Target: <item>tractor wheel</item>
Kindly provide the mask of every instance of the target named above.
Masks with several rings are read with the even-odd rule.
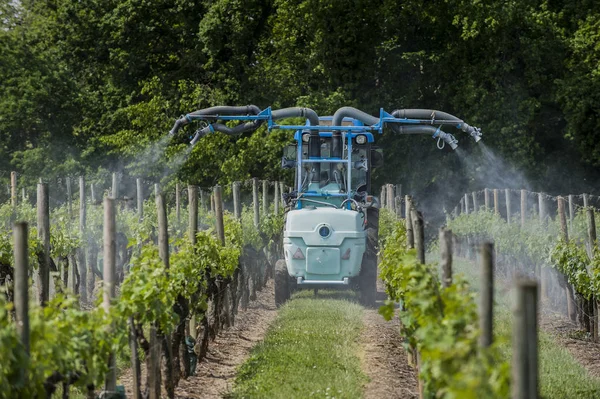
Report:
[[[276,262],[275,267],[274,280],[275,302],[276,307],[278,308],[286,302],[290,297],[290,277],[289,277],[286,265],[285,260],[281,259]]]
[[[372,307],[375,305],[377,293],[377,263],[378,241],[379,215],[379,208],[367,208],[366,250],[363,257],[359,281],[359,287],[361,303],[365,306]]]

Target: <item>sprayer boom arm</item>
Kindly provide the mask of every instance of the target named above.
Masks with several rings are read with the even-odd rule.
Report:
[[[328,131],[377,132],[382,133],[386,123],[398,134],[430,134],[456,148],[457,140],[451,135],[441,130],[442,126],[452,125],[468,134],[477,142],[482,138],[480,129],[469,125],[459,118],[441,111],[420,109],[408,109],[396,110],[389,114],[381,108],[378,118],[352,107],[343,107],[337,110],[333,117],[331,126],[320,126],[318,116],[315,111],[309,108],[296,107],[273,110],[269,107],[261,111],[256,105],[245,106],[218,106],[196,111],[183,116],[176,120],[174,125],[169,134],[174,135],[182,127],[195,120],[207,122],[206,126],[198,129],[191,142],[192,146],[204,135],[216,131],[232,135],[253,131],[266,122],[269,130],[275,129],[311,131],[316,132],[323,130]],[[303,117],[309,120],[306,125],[278,125],[277,120],[292,117]],[[361,122],[363,126],[345,126],[341,123],[345,117],[353,118]],[[236,127],[229,127],[216,121],[241,121]]]

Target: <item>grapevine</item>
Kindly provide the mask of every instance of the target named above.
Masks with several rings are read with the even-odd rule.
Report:
[[[406,250],[406,232],[404,221],[395,221],[391,227],[387,226],[383,231],[380,270],[380,276],[386,285],[386,290],[390,299],[379,311],[388,319],[392,317],[394,312],[394,303],[400,303],[403,310],[399,314],[402,324],[401,334],[405,337],[408,351],[416,350],[420,357],[420,377],[424,383],[424,389],[429,398],[435,395],[451,398],[478,397],[495,398],[505,398],[508,394],[509,367],[496,346],[485,349],[478,348],[479,333],[477,309],[473,292],[464,278],[457,276],[448,288],[442,288],[434,266],[418,263],[415,249]],[[389,212],[382,209],[381,214]]]

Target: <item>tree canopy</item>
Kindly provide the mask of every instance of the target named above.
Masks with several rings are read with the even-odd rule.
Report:
[[[429,137],[398,137],[388,130],[377,140],[386,150],[386,166],[376,171],[376,182],[402,182],[409,191],[432,197],[484,188],[505,165],[522,171],[523,180],[503,179],[503,184],[548,191],[593,191],[600,159],[597,130],[600,126],[600,4],[594,1],[522,0],[369,1],[321,0],[79,0],[0,0],[0,171],[18,170],[25,184],[35,182],[40,175],[48,177],[118,171],[159,181],[173,171],[180,180],[206,186],[254,176],[271,179],[287,177],[278,167],[283,145],[291,138],[282,133],[266,135],[264,128],[241,138],[215,134],[203,138],[185,160],[180,154],[189,150],[186,136],[167,143],[163,140],[176,116],[212,105],[311,106],[321,115],[332,114],[339,106],[352,105],[377,116],[379,109],[429,108],[447,111],[484,130],[484,150],[457,133],[463,152],[439,151]],[[490,160],[490,150],[502,163]]]

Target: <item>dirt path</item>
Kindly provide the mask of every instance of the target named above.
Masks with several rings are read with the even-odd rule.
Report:
[[[371,380],[366,386],[364,395],[365,399],[377,399],[381,398],[392,399],[405,399],[418,397],[416,370],[407,364],[407,354],[402,345],[402,339],[399,332],[400,324],[397,315],[392,321],[387,321],[378,313],[377,309],[365,309],[363,318],[364,326],[361,338],[361,342],[363,350],[361,362],[364,371]],[[378,287],[378,297],[385,297],[381,283]]]
[[[210,343],[207,356],[197,367],[195,375],[185,380],[181,380],[176,390],[176,397],[180,399],[221,398],[232,390],[238,366],[247,359],[252,348],[263,339],[267,330],[278,314],[273,301],[273,282],[271,279],[265,289],[257,294],[257,300],[250,303],[247,311],[239,311],[235,326],[219,334],[215,341]],[[418,397],[417,388],[416,372],[407,362],[407,358],[399,332],[399,321],[396,316],[392,321],[385,321],[376,309],[365,309],[363,318],[364,328],[361,337],[361,359],[362,367],[370,380],[365,389],[364,398],[369,399],[405,399]],[[121,378],[121,383],[125,384],[127,388],[131,387],[129,370]],[[386,297],[380,284],[379,297]],[[128,397],[132,393],[127,391]]]
[[[237,316],[235,326],[219,334],[215,341],[210,343],[207,357],[197,366],[196,375],[180,382],[176,392],[177,398],[220,398],[231,390],[236,374],[236,370],[248,357],[252,347],[263,339],[268,328],[276,316],[277,312],[274,304],[273,281],[270,279],[265,289],[257,293],[257,300],[250,303],[246,312],[240,311]]]
[[[600,344],[592,342],[588,337],[579,330],[576,324],[571,322],[562,314],[547,311],[542,314],[541,321],[541,328],[550,334],[555,341],[561,346],[567,349],[576,360],[594,377],[600,378]]]

